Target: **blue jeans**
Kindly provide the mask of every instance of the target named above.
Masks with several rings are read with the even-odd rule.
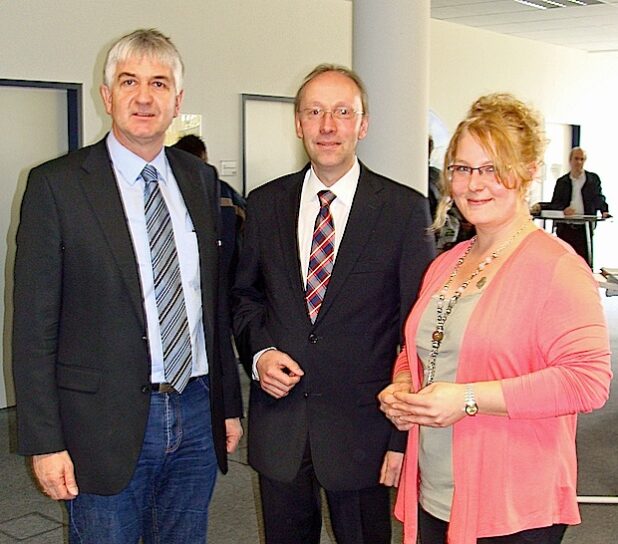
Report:
[[[136,544],[142,537],[144,544],[205,543],[206,539],[209,505],[217,475],[217,465],[212,436],[208,377],[203,377],[190,382],[181,395],[174,393],[167,394],[151,393],[151,401],[148,421],[141,453],[131,480],[126,488],[116,495],[108,496],[81,493],[73,500],[66,503],[69,516],[69,543],[74,544]]]

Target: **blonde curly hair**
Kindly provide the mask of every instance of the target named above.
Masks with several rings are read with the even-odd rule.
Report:
[[[438,205],[432,229],[438,230],[444,225],[448,211],[453,203],[450,176],[447,169],[455,160],[460,138],[466,133],[470,134],[483,148],[492,160],[498,181],[509,189],[517,189],[523,198],[526,194],[542,160],[546,144],[541,116],[533,109],[509,93],[493,93],[479,98],[472,104],[465,119],[459,124],[450,142],[445,156],[442,183],[442,197]]]

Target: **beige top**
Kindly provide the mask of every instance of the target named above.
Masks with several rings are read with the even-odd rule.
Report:
[[[453,494],[452,456],[452,426],[444,428],[436,428],[421,426],[419,448],[420,494],[420,503],[424,510],[440,520],[449,521]],[[437,358],[434,382],[455,382],[461,342],[471,314],[480,298],[482,290],[460,298],[447,319],[444,329],[444,335]],[[434,294],[421,318],[416,338],[417,353],[425,368],[431,351],[431,337],[436,325],[436,309],[438,297]]]

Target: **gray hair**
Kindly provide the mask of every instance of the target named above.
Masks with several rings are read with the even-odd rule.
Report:
[[[110,48],[105,61],[103,76],[103,81],[106,86],[111,88],[118,63],[124,62],[131,57],[139,57],[148,56],[171,68],[177,92],[182,91],[184,66],[178,50],[168,37],[155,29],[139,29],[121,38]]]

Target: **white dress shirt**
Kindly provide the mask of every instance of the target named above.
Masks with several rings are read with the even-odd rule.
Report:
[[[343,237],[354,197],[358,184],[360,172],[360,166],[357,159],[352,168],[341,178],[330,187],[323,184],[319,179],[312,168],[308,170],[305,176],[301,193],[298,222],[298,239],[299,255],[304,286],[306,285],[315,221],[320,209],[320,202],[317,195],[320,191],[329,190],[337,196],[330,205],[330,209],[333,220],[335,233],[334,256],[335,261],[341,241]]]
[[[577,177],[570,176],[572,184],[572,193],[570,207],[574,209],[576,214],[584,215],[584,206],[583,199],[581,190],[586,180],[585,170],[581,174]]]
[[[153,272],[144,211],[144,181],[140,174],[147,162],[133,153],[119,143],[111,131],[106,142],[112,162],[137,260],[144,304],[151,361],[151,383],[165,383],[162,342],[154,286]],[[203,326],[199,256],[197,237],[190,217],[163,148],[151,163],[157,170],[160,190],[170,214],[178,256],[182,284],[190,332],[192,352],[192,376],[208,374],[208,367]]]

